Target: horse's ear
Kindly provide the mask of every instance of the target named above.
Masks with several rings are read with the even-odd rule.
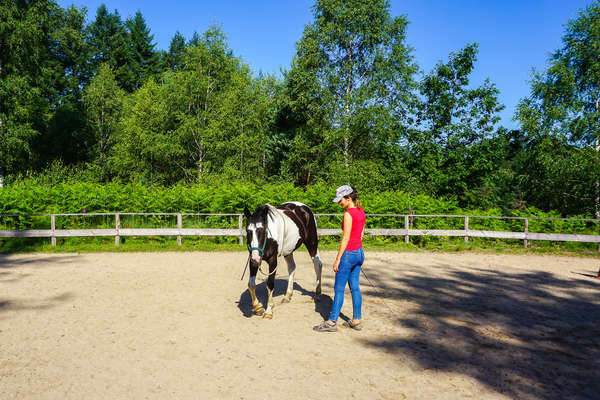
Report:
[[[249,218],[251,215],[247,206],[245,206],[244,210],[244,214],[246,218]]]

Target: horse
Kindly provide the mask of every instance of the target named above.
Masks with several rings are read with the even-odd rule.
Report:
[[[248,288],[251,295],[253,310],[256,315],[261,315],[265,318],[271,319],[273,315],[273,293],[278,256],[283,256],[287,264],[288,272],[288,286],[282,302],[290,302],[293,294],[294,275],[296,267],[292,253],[304,243],[313,262],[316,276],[315,302],[321,293],[321,280],[322,264],[319,254],[316,218],[308,206],[298,202],[287,202],[275,207],[268,204],[257,207],[252,215],[246,206],[244,212],[247,221],[246,228],[247,244],[250,262],[250,275],[248,283]],[[268,300],[266,311],[256,297],[256,287],[255,278],[263,259],[270,266],[267,281]]]

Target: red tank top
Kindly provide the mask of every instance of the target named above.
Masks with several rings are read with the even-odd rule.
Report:
[[[349,213],[352,219],[352,225],[351,229],[350,238],[346,248],[346,250],[356,250],[362,248],[362,233],[365,225],[366,217],[363,208],[350,208],[345,212]],[[343,229],[343,220],[342,222],[342,231]]]

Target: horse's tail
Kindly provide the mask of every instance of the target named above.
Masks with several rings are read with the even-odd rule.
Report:
[[[308,216],[306,223],[306,232],[305,243],[311,257],[314,257],[318,252],[318,230],[316,217],[312,211],[308,206],[305,206],[305,210]]]

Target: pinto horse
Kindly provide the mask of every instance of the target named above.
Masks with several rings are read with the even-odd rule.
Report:
[[[293,257],[293,252],[304,242],[313,261],[316,277],[315,300],[321,293],[321,281],[322,263],[319,256],[318,247],[317,225],[314,215],[307,205],[296,202],[288,202],[280,205],[276,208],[268,204],[258,207],[251,215],[247,207],[243,210],[247,220],[246,231],[250,262],[250,275],[248,283],[248,288],[251,295],[254,313],[270,319],[273,313],[273,293],[278,256],[283,256],[287,264],[289,276],[287,290],[282,302],[290,302],[293,292],[294,275],[296,267]],[[255,280],[257,272],[263,260],[269,265],[267,284],[268,298],[266,311],[257,299],[255,294],[256,286]]]

